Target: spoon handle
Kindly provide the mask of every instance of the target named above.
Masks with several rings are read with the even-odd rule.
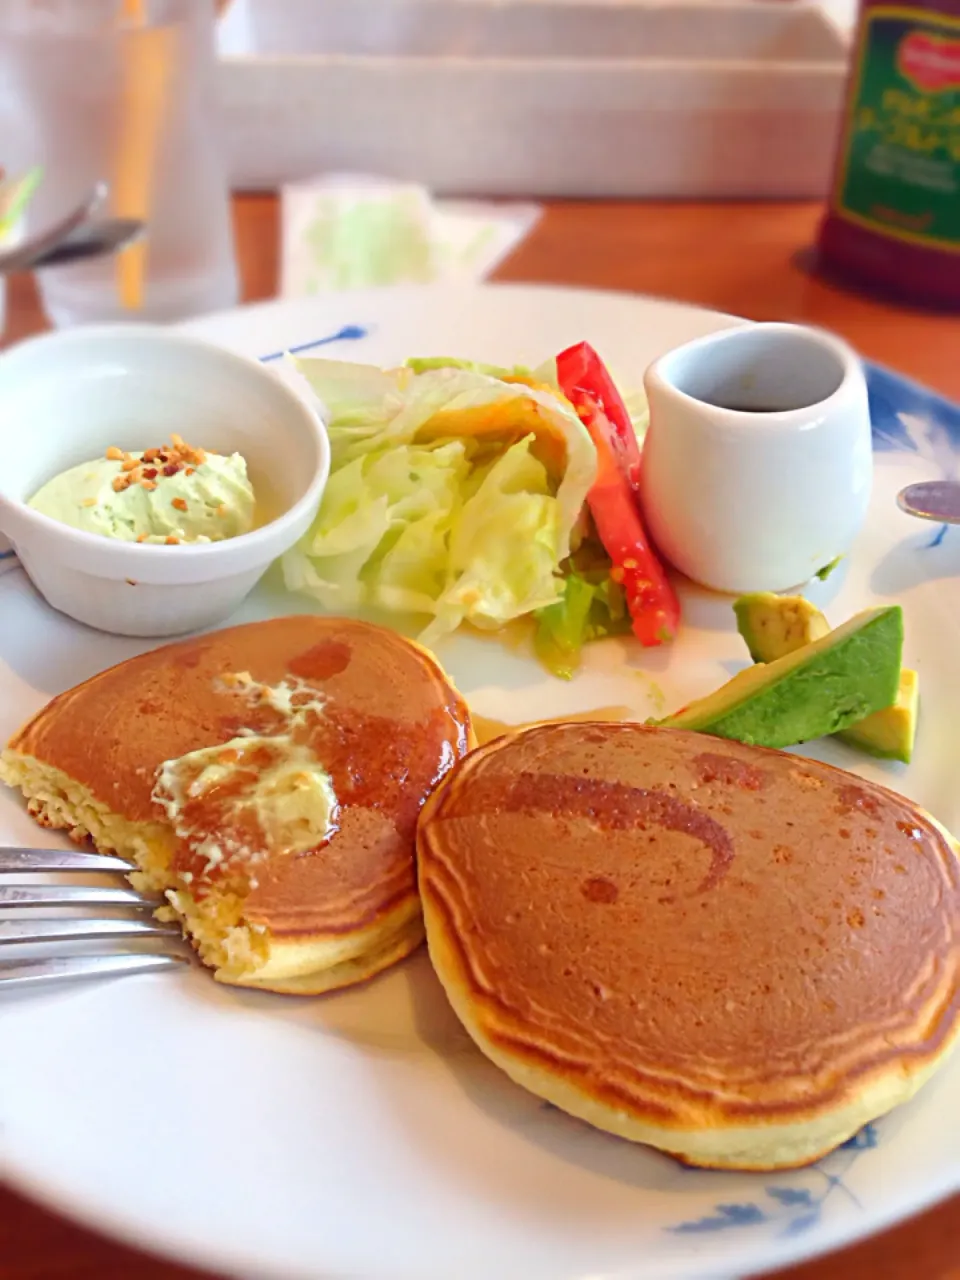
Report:
[[[62,243],[93,215],[106,197],[108,187],[103,183],[97,183],[81,204],[51,228],[26,240],[18,246],[0,252],[0,275],[31,269],[38,256],[46,253]]]
[[[34,270],[114,253],[142,236],[145,224],[138,219],[116,218],[97,222],[80,228],[73,234],[59,244],[35,257],[27,269]]]

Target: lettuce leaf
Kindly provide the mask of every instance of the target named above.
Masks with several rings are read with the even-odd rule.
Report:
[[[416,373],[443,368],[453,368],[468,369],[500,379],[509,377],[518,378],[532,378],[532,371],[525,366],[518,365],[511,367],[505,367],[470,361],[452,357],[410,357],[405,365]]]
[[[567,556],[597,467],[594,446],[572,407],[548,389],[507,382],[475,368],[451,367],[389,370],[335,361],[304,359],[293,362],[323,403],[331,444],[331,474],[315,524],[282,561],[288,589],[309,593],[333,610],[368,606],[429,616],[421,639],[430,644],[465,622],[490,630],[555,603],[565,590],[559,567]]]
[[[631,631],[631,623],[623,590],[610,576],[610,563],[597,540],[591,535],[564,567],[563,593],[559,600],[538,611],[534,645],[538,659],[551,673],[569,680],[579,666],[583,646],[590,641]]]

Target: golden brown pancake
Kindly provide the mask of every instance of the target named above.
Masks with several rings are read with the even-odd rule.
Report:
[[[0,758],[0,778],[21,789],[36,820],[136,862],[138,888],[164,892],[202,957],[225,983],[311,994],[361,980],[405,956],[423,940],[414,861],[415,825],[424,798],[470,744],[469,712],[430,653],[394,633],[359,621],[296,615],[235,628],[170,645],[116,666],[56,698],[16,735]]]
[[[691,733],[632,724],[574,724],[537,727],[479,748],[451,772],[423,809],[418,830],[419,879],[431,959],[457,1014],[484,1053],[525,1088],[598,1127],[706,1167],[773,1169],[811,1163],[916,1091],[944,1059],[960,1032],[960,860],[956,843],[933,819],[891,791],[818,762]]]

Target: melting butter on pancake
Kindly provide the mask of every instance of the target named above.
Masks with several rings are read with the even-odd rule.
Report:
[[[152,793],[153,800],[162,808],[177,838],[204,860],[203,875],[230,860],[240,860],[251,870],[249,888],[258,888],[254,867],[267,856],[305,853],[326,843],[336,831],[339,809],[332,779],[314,752],[311,719],[322,716],[324,702],[306,682],[285,680],[279,686],[257,685],[248,672],[226,674],[224,686],[282,712],[283,731],[264,735],[245,730],[224,744],[200,749],[161,764]],[[193,873],[183,873],[191,884]]]
[[[935,821],[907,800],[879,786],[815,761],[686,732],[631,724],[574,724],[537,727],[483,746],[454,768],[424,807],[418,830],[419,878],[430,956],[454,1009],[482,1051],[518,1083],[560,1108],[602,1129],[704,1167],[768,1170],[808,1164],[848,1139],[863,1125],[909,1099],[941,1064],[960,1034],[960,858],[957,844]]]
[[[421,805],[431,789],[473,742],[467,709],[430,653],[391,631],[353,620],[298,616],[238,627],[168,646],[116,666],[56,698],[16,735],[0,757],[0,778],[21,790],[36,821],[128,859],[138,868],[130,878],[138,888],[167,896],[163,914],[178,921],[220,982],[308,995],[359,981],[404,957],[423,940],[414,861],[415,827]]]

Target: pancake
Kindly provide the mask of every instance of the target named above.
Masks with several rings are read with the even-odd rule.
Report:
[[[418,829],[419,878],[430,957],[457,1015],[483,1052],[521,1086],[602,1130],[661,1149],[694,1166],[770,1171],[810,1163],[851,1137],[864,1124],[909,1099],[943,1061],[960,1034],[960,859],[956,842],[931,818],[898,795],[840,770],[806,759],[686,732],[631,724],[574,724],[537,727],[483,746],[454,768],[423,809]]]
[[[296,615],[229,629],[164,647],[114,667],[56,698],[16,734],[0,758],[0,778],[21,790],[36,821],[129,859],[139,870],[129,878],[139,889],[166,894],[165,916],[178,919],[205,963],[226,983],[292,993],[316,993],[362,980],[404,957],[423,940],[414,861],[415,827],[421,804],[435,784],[472,743],[468,711],[431,654],[391,631],[357,621]]]

